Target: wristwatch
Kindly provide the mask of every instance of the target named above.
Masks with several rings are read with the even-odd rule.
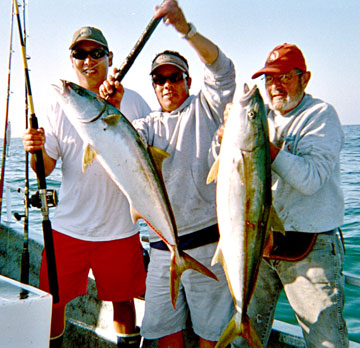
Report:
[[[197,32],[196,28],[193,24],[189,22],[188,25],[189,27],[189,31],[185,34],[180,34],[181,38],[188,40],[192,38]]]

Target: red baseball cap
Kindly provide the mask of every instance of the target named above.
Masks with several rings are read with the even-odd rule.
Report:
[[[295,68],[297,68],[303,71],[307,71],[305,59],[301,51],[296,45],[284,43],[284,44],[276,46],[269,54],[265,63],[265,66],[253,75],[252,78],[253,80],[263,74],[270,73],[280,74],[284,74]]]

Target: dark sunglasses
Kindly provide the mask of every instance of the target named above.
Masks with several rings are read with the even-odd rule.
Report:
[[[102,48],[97,48],[90,51],[86,51],[81,49],[76,49],[72,51],[72,57],[73,57],[80,60],[84,60],[90,55],[91,58],[94,59],[99,59],[105,56],[106,55],[108,55],[108,51],[106,49]]]
[[[154,84],[163,86],[166,82],[166,81],[170,81],[172,83],[176,83],[182,81],[188,77],[185,73],[181,72],[177,72],[167,76],[165,76],[153,74],[152,76],[152,80]]]

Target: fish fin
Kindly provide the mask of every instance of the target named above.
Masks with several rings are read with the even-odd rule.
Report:
[[[243,89],[243,93],[245,94],[249,92],[250,90],[250,89],[247,83],[244,83]]]
[[[236,312],[223,332],[215,347],[216,348],[224,348],[228,346],[236,337],[240,336],[244,338],[249,343],[252,348],[263,348],[261,341],[253,325],[252,324],[250,318],[246,314],[242,316],[239,312]]]
[[[149,152],[150,154],[156,169],[158,173],[162,174],[162,168],[163,160],[171,156],[169,153],[159,148],[153,146],[149,146]]]
[[[122,116],[121,114],[117,114],[115,115],[111,115],[104,118],[103,119],[104,122],[109,126],[115,126],[118,122]]]
[[[216,250],[212,259],[211,266],[212,266],[217,263],[220,262],[222,265],[223,263],[223,255],[220,245],[220,243],[218,243]]]
[[[270,254],[274,245],[274,238],[273,231],[269,231],[269,232],[265,241],[264,247],[263,250],[263,256],[266,257],[270,257]]]
[[[271,209],[270,218],[271,219],[270,224],[272,231],[281,232],[284,236],[285,234],[285,229],[282,222],[273,206]]]
[[[130,213],[133,224],[136,224],[137,221],[142,218],[136,209],[131,206],[130,207]]]
[[[95,159],[97,155],[96,151],[88,144],[87,144],[84,150],[82,162],[82,171],[84,174],[86,170],[91,166]]]
[[[285,230],[283,225],[276,211],[273,206],[272,206],[270,210],[270,216],[266,234],[266,238],[263,251],[263,256],[266,257],[270,257],[270,254],[274,246],[274,236],[273,232],[279,232],[285,235]]]
[[[245,185],[246,180],[245,175],[245,170],[246,166],[245,161],[245,156],[243,151],[240,152],[241,155],[238,159],[237,168],[241,184],[241,185]]]
[[[215,180],[218,175],[219,167],[219,157],[217,157],[215,161],[210,169],[210,170],[207,177],[206,184],[210,184],[211,182]]]
[[[180,284],[180,280],[182,273],[189,269],[192,269],[201,273],[206,276],[218,281],[218,279],[215,274],[206,267],[196,260],[187,254],[183,252],[178,250],[176,246],[168,245],[168,247],[171,253],[170,276],[170,287],[171,301],[175,310],[176,308],[176,302],[178,295]]]

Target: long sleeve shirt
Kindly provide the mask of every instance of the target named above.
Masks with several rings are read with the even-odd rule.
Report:
[[[232,101],[235,89],[235,70],[232,62],[220,50],[217,61],[210,65],[205,66],[203,87],[198,94],[189,96],[179,108],[170,113],[158,111],[153,112],[145,118],[134,121],[134,126],[146,140],[148,144],[162,149],[172,155],[163,161],[163,175],[167,191],[171,202],[175,217],[179,236],[203,229],[217,223],[216,211],[215,184],[206,185],[206,179],[209,171],[208,154],[213,136],[219,126],[223,121],[223,113],[226,104]],[[150,233],[150,241],[156,241],[160,239],[154,233]]]
[[[344,211],[344,201],[340,178],[340,154],[344,141],[344,133],[337,114],[334,108],[321,100],[313,98],[310,94],[305,94],[303,100],[295,109],[284,115],[276,114],[273,110],[268,113],[270,140],[282,149],[272,163],[273,191],[273,203],[284,225],[286,231],[317,232],[324,232],[338,227],[343,223]]]

